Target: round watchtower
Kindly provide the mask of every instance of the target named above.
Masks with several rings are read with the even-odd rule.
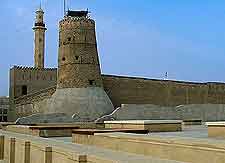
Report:
[[[95,24],[94,20],[87,18],[89,17],[83,16],[79,17],[75,16],[67,16],[60,22],[59,31],[59,42],[58,71],[58,82],[57,84],[58,88],[75,88],[98,87],[102,87],[102,82],[98,54],[97,49],[95,29]]]
[[[97,49],[96,37],[95,28],[95,22],[87,16],[87,12],[83,11],[69,11],[67,15],[64,19],[60,21],[59,26],[59,43],[58,66],[57,88],[50,100],[46,112],[49,113],[65,113],[71,116],[77,121],[93,121],[104,115],[111,113],[114,109],[111,101],[104,90],[102,80],[99,61]]]

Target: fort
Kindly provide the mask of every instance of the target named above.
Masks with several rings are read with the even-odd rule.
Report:
[[[9,93],[10,99],[9,120],[14,120],[21,117],[36,113],[42,113],[45,111],[43,107],[52,96],[58,88],[70,88],[74,87],[79,88],[84,87],[102,87],[112,102],[115,108],[119,107],[123,104],[152,104],[165,107],[194,104],[225,104],[225,83],[215,83],[211,82],[207,83],[202,83],[178,81],[149,79],[144,78],[103,74],[100,73],[99,63],[95,33],[95,22],[86,15],[81,17],[75,17],[71,19],[72,16],[63,19],[60,23],[59,54],[59,68],[44,68],[44,61],[45,33],[46,29],[44,21],[44,13],[42,9],[38,9],[36,13],[36,19],[34,28],[35,36],[35,40],[34,67],[23,67],[15,66],[10,69],[10,86]],[[94,69],[94,64],[96,64]]]
[[[15,66],[10,69],[10,81],[9,98],[5,97],[0,98],[0,108],[4,110],[1,116],[3,121],[10,121],[0,123],[0,162],[21,163],[129,163],[210,163],[225,163],[225,123],[220,121],[225,121],[225,83],[217,83],[213,82],[201,83],[180,81],[151,79],[145,78],[102,74],[99,60],[94,20],[88,15],[88,11],[68,11],[59,24],[58,68],[46,68],[44,64],[45,54],[45,33],[47,29],[44,20],[44,12],[40,7],[36,12],[36,18],[33,29],[35,34],[34,61],[34,67],[25,67]],[[8,108],[8,118],[4,113]]]

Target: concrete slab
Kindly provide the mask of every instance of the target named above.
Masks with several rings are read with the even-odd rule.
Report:
[[[122,121],[104,121],[105,124],[175,124],[179,123],[178,124],[182,123],[182,120],[126,120]]]
[[[0,129],[4,129],[6,127],[10,125],[15,125],[15,122],[0,122]]]
[[[225,122],[221,121],[223,122],[207,122],[206,124],[208,127],[208,135],[209,137],[224,138],[225,140]]]
[[[138,129],[75,129],[73,130],[72,131],[73,136],[75,134],[89,135],[93,135],[97,133],[107,133],[118,132],[129,133],[142,134],[146,134],[150,132],[148,130]]]
[[[202,125],[202,120],[200,119],[187,119],[183,120],[183,125]]]
[[[167,159],[172,160],[182,161],[192,163],[212,163],[225,162],[225,141],[217,139],[210,139],[204,136],[206,138],[200,138],[188,137],[187,133],[191,130],[189,130],[183,135],[181,131],[179,136],[173,136],[176,132],[170,133],[172,132],[164,133],[151,134],[143,135],[139,134],[117,133],[98,133],[93,136],[92,135],[88,136],[82,135],[76,135],[76,143],[91,145],[102,147],[114,150],[138,154],[142,154],[146,156],[158,157]],[[192,133],[198,134],[201,130],[199,131],[191,131]]]
[[[9,125],[11,126],[7,126],[6,129],[7,131],[11,131],[19,133],[31,135],[41,137],[71,137],[72,135],[72,131],[73,129],[77,129],[80,128],[76,125],[57,125],[51,126],[53,125],[36,126],[20,125]]]
[[[105,125],[105,128],[115,128],[120,129],[118,128],[135,129],[140,129],[147,130],[150,132],[170,132],[181,131],[182,129],[182,121],[180,120],[130,120],[126,121],[104,121]]]

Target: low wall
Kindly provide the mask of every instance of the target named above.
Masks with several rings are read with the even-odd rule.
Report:
[[[164,159],[174,160],[191,163],[225,163],[225,150],[224,141],[197,139],[173,137],[160,137],[135,135],[131,134],[119,133],[106,133],[104,134],[98,134],[93,136],[91,135],[81,135],[77,134],[73,135],[73,142],[82,144],[91,145],[102,147],[119,151],[145,155],[146,156],[150,156],[159,158]]]
[[[157,163],[185,163],[181,162],[163,159],[159,159],[151,157],[147,157],[142,155],[129,154],[124,152],[118,152],[101,148],[93,147],[82,145],[78,145],[67,142],[65,143],[62,141],[57,141],[53,139],[45,139],[37,137],[24,135],[20,134],[16,134],[11,132],[0,132],[4,136],[0,136],[0,160],[4,160],[11,163],[127,163],[125,162],[134,163],[140,162]]]
[[[202,104],[182,105],[174,107],[167,107],[155,105],[145,104],[147,105],[126,104],[123,104],[121,108],[115,113],[114,113],[112,117],[117,120],[141,120],[139,119],[146,120],[180,120],[199,119],[203,121],[218,121],[225,120],[225,105],[223,104]]]

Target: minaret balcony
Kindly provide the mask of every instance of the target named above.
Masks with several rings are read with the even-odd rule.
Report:
[[[45,27],[45,23],[35,23],[35,27]]]

